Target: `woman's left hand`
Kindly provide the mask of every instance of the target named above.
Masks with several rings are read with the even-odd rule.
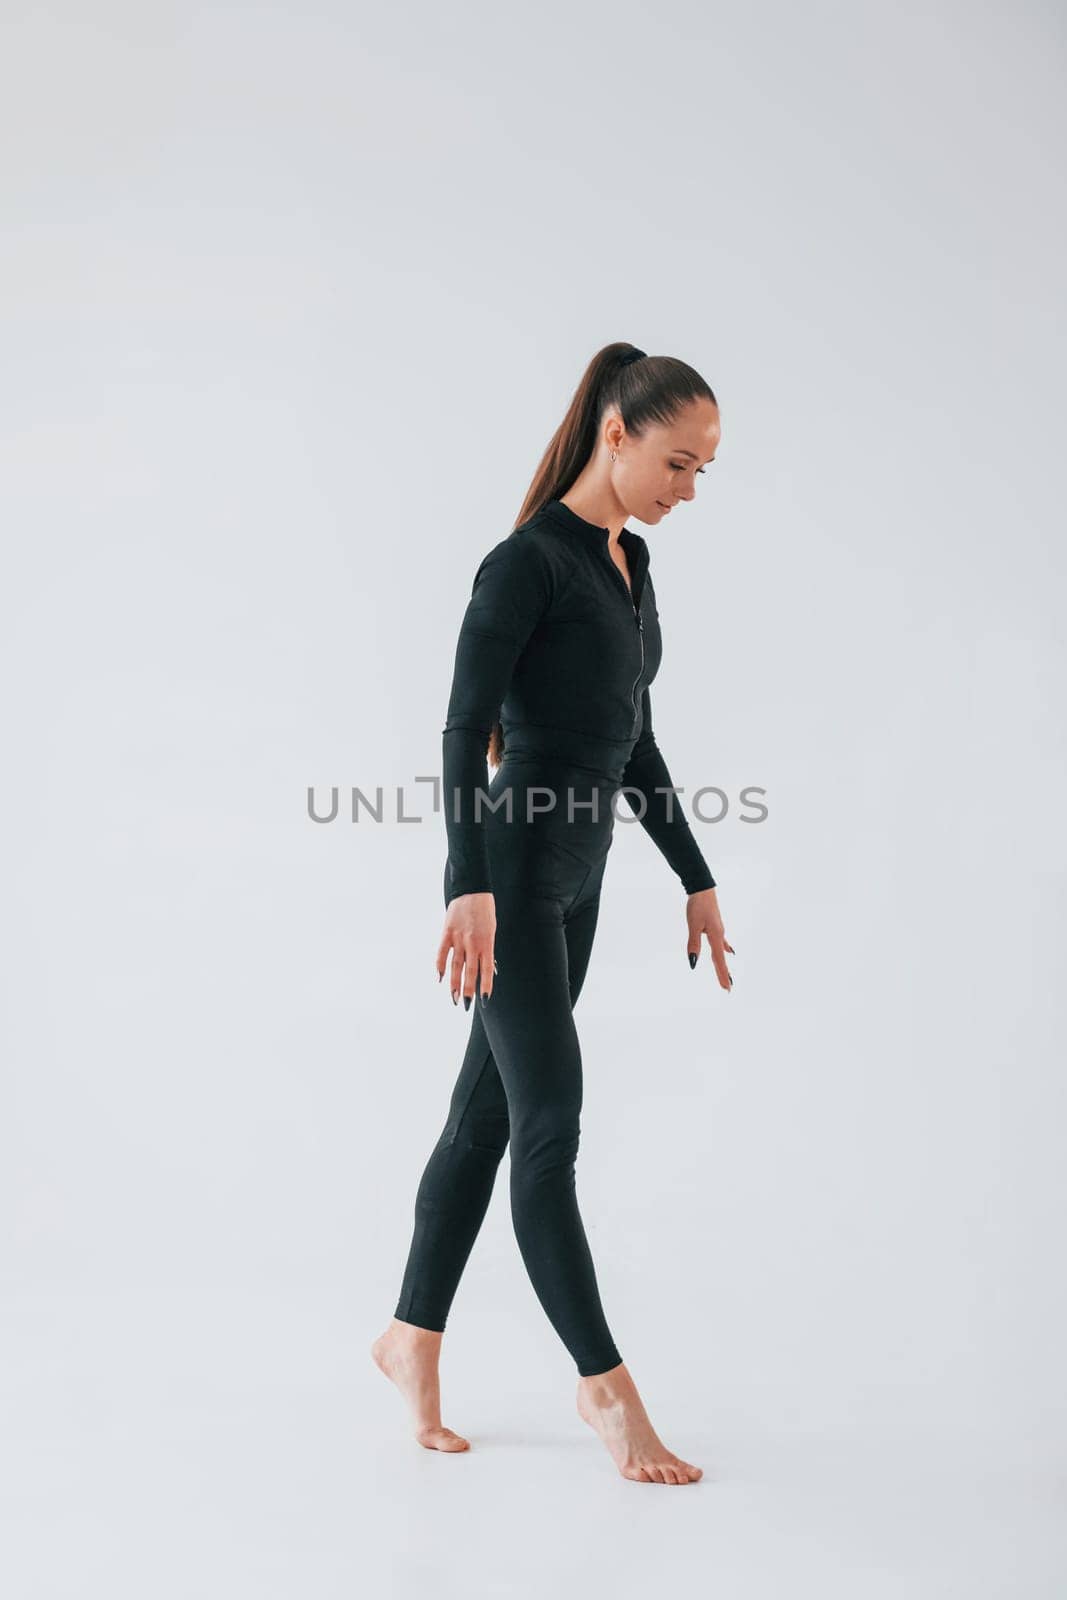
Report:
[[[712,954],[712,959],[721,988],[732,990],[733,980],[726,963],[725,953],[735,954],[734,949],[726,939],[715,888],[710,888],[690,895],[687,900],[686,912],[688,928],[687,951],[691,969],[694,968],[701,949],[701,935],[707,936]]]

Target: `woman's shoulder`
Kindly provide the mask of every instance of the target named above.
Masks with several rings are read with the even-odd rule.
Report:
[[[516,582],[525,582],[553,588],[573,570],[577,555],[573,545],[551,520],[540,512],[536,513],[501,538],[481,556],[474,582],[489,574],[499,575]]]

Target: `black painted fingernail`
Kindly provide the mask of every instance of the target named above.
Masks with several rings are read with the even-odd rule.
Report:
[[[466,995],[465,994],[463,1002],[465,1011],[469,1011],[471,1003],[471,997]]]
[[[483,1008],[487,1005],[489,1000],[490,996],[482,992],[481,999]]]
[[[697,954],[691,952],[687,954],[691,971],[694,968],[697,960]]]
[[[444,974],[443,971],[438,974],[438,980],[440,983],[443,979]]]
[[[452,992],[452,1001],[454,1005],[458,1005],[458,997],[455,992]]]

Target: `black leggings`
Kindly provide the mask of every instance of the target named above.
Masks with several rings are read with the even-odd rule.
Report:
[[[528,1274],[543,1308],[583,1377],[607,1371],[622,1361],[609,1330],[577,1201],[575,1179],[582,1099],[582,1062],[572,1011],[584,981],[596,928],[603,874],[614,831],[611,798],[620,785],[584,770],[506,758],[487,789],[493,801],[511,788],[514,816],[484,811],[497,919],[494,985],[487,1005],[476,992],[468,1042],[446,1122],[421,1178],[416,1198],[414,1231],[395,1316],[419,1326],[443,1332],[455,1291],[487,1209],[499,1164],[510,1139],[510,1194],[514,1229]],[[556,797],[555,810],[528,820],[527,805],[545,806],[549,788]],[[573,820],[567,818],[568,791],[574,807]],[[450,898],[446,865],[445,900]]]

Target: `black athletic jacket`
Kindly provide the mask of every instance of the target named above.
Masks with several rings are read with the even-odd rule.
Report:
[[[661,662],[661,634],[645,539],[624,526],[620,537],[632,578],[633,597],[608,551],[608,530],[584,520],[559,500],[553,500],[489,550],[478,567],[458,638],[443,744],[443,787],[451,887],[447,898],[492,889],[482,803],[476,820],[475,789],[488,790],[487,744],[495,721],[502,723],[506,754],[537,756],[586,769],[644,796],[643,825],[690,894],[716,885],[685,815],[683,797],[657,792],[674,786],[653,734],[649,688]]]

